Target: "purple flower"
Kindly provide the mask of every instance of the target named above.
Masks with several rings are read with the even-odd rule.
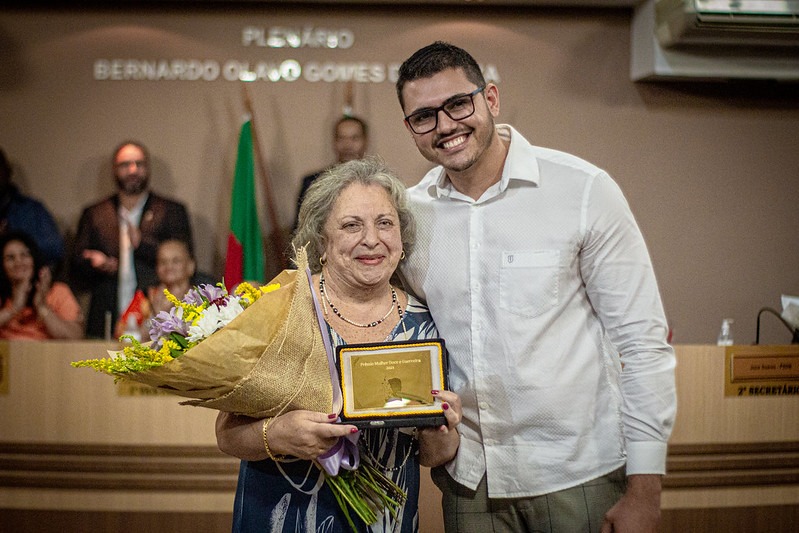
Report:
[[[203,284],[191,289],[190,289],[184,297],[183,301],[188,304],[198,306],[202,305],[206,301],[210,303],[225,297],[227,293],[223,288],[209,284]]]
[[[152,319],[149,333],[151,338],[156,342],[152,349],[158,350],[161,347],[163,339],[168,337],[172,332],[177,333],[185,337],[188,333],[188,324],[182,319],[183,309],[179,307],[175,307],[168,311],[161,311]]]

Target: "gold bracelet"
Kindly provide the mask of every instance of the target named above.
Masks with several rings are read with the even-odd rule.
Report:
[[[267,429],[269,424],[274,418],[267,418],[264,422],[262,431],[264,448],[268,456],[272,461],[277,462],[283,462],[287,459],[285,455],[278,454],[277,456],[273,455],[270,449],[267,438]]]

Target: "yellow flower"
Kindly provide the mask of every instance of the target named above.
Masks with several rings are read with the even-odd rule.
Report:
[[[253,303],[262,295],[271,292],[280,288],[280,283],[275,283],[257,288],[247,282],[242,282],[235,289],[234,293],[242,297],[242,299],[247,301],[248,305]]]
[[[179,334],[173,333],[160,339],[160,346],[157,350],[153,349],[153,343],[141,343],[129,335],[124,335],[120,340],[127,339],[131,344],[116,352],[111,352],[111,357],[102,359],[93,359],[78,361],[71,363],[73,367],[90,367],[99,372],[120,376],[127,373],[142,371],[161,366],[179,356],[201,341],[191,341]],[[182,315],[179,319],[188,324],[196,325],[212,302],[205,300],[200,304],[192,304],[178,299],[168,289],[164,289],[164,293],[167,299],[176,308],[182,309]],[[233,293],[241,298],[241,307],[246,308],[257,300],[261,295],[280,289],[280,284],[276,283],[256,288],[250,283],[242,282]],[[223,285],[219,284],[225,297],[228,295]]]

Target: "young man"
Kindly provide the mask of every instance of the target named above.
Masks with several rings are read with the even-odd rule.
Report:
[[[572,155],[532,146],[513,127],[493,123],[500,110],[499,89],[485,80],[475,60],[465,50],[438,41],[416,52],[401,66],[396,87],[408,131],[423,157],[438,165],[408,192],[418,223],[417,246],[402,268],[412,291],[426,300],[450,354],[450,386],[462,399],[461,443],[455,459],[432,473],[442,491],[447,532],[525,531],[642,533],[656,531],[660,513],[661,476],[665,470],[666,446],[675,415],[674,353],[666,341],[667,325],[646,245],[622,193],[606,172]]]

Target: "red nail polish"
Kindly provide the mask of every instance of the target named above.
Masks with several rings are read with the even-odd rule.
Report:
[[[434,395],[438,395],[440,391],[438,390],[431,390],[431,394]]]
[[[328,414],[328,418],[331,420],[332,420],[336,419],[338,415],[334,413],[330,413],[332,414]]]
[[[358,432],[359,430],[356,428],[352,428],[349,432],[353,434]]]
[[[442,405],[442,409],[444,410],[448,410],[449,409],[449,405],[447,403],[443,403]]]

